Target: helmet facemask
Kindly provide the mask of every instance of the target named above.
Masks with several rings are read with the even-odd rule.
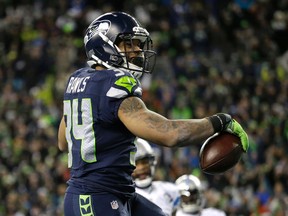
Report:
[[[187,213],[198,214],[203,208],[205,204],[205,200],[203,194],[202,186],[199,178],[195,176],[191,175],[181,175],[175,182],[175,183],[179,190],[181,196],[180,203],[180,207],[183,211]]]
[[[144,165],[149,167],[149,174],[143,179],[141,179],[136,176],[133,177],[136,185],[139,188],[145,188],[149,187],[152,183],[155,173],[156,165],[156,161],[154,156],[150,155],[147,155],[142,158],[139,158],[136,160],[136,164],[140,162],[146,164]]]
[[[141,34],[127,34],[123,33],[119,34],[116,40],[116,44],[119,45],[122,41],[124,46],[121,51],[118,46],[118,49],[117,49],[123,60],[123,63],[119,67],[120,67],[131,72],[135,77],[140,78],[143,73],[152,73],[155,65],[156,59],[156,53],[152,49],[152,41],[149,36]]]
[[[138,188],[148,188],[152,183],[155,173],[155,171],[157,163],[156,157],[151,146],[150,145],[147,141],[140,138],[136,138],[134,142],[135,145],[137,149],[137,151],[135,155],[135,160],[136,168],[132,174],[133,180],[134,178],[135,183]]]
[[[186,190],[180,191],[181,195],[181,200],[180,205],[183,211],[187,213],[198,213],[202,210],[203,206],[203,199],[202,195],[199,190],[195,189],[193,190]]]

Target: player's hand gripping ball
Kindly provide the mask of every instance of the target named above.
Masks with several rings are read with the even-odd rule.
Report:
[[[200,167],[204,173],[211,174],[211,175],[224,173],[226,171],[234,167],[238,163],[241,158],[242,154],[244,151],[242,147],[240,138],[234,134],[224,131],[211,136],[207,139],[202,146],[200,150]]]
[[[239,123],[234,119],[232,119],[225,130],[226,131],[230,132],[236,135],[240,138],[242,147],[242,149],[245,151],[243,152],[247,152],[249,147],[249,141],[248,136],[247,134]]]

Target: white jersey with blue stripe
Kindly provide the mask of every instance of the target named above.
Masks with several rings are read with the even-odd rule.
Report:
[[[150,187],[143,189],[136,187],[136,192],[140,194],[160,207],[167,216],[171,216],[173,211],[176,211],[179,206],[180,196],[178,189],[175,184],[171,183],[172,182],[158,181],[153,181]]]

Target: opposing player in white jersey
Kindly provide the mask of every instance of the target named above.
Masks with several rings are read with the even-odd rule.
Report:
[[[205,199],[203,195],[203,188],[199,179],[199,178],[193,175],[182,175],[177,179],[175,183],[177,186],[181,195],[180,202],[180,207],[177,211],[176,216],[226,216],[226,213],[223,211],[212,207],[204,208],[205,203]]]
[[[140,194],[159,206],[167,216],[174,216],[178,207],[179,207],[180,195],[178,189],[174,183],[165,181],[157,181],[153,180],[156,166],[157,163],[154,152],[152,148],[148,142],[140,138],[136,138],[135,142],[134,142],[137,148],[137,151],[135,155],[136,167],[132,175],[134,179],[136,186],[136,192]]]

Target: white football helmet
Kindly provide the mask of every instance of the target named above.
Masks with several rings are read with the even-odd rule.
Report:
[[[145,175],[145,178],[140,178],[137,172],[134,171],[134,173],[132,175],[134,179],[136,186],[140,188],[146,188],[150,186],[152,182],[155,172],[156,164],[157,164],[154,152],[150,144],[145,140],[140,138],[136,138],[134,142],[136,146],[137,150],[135,157],[136,167],[139,160],[147,160],[147,163],[149,167],[149,171],[148,169],[147,172],[142,171],[141,175]]]
[[[181,175],[175,182],[180,192],[181,198],[180,203],[180,207],[184,212],[189,213],[195,214],[200,212],[203,209],[204,205],[204,200],[202,188],[200,180],[196,176],[192,175]]]

